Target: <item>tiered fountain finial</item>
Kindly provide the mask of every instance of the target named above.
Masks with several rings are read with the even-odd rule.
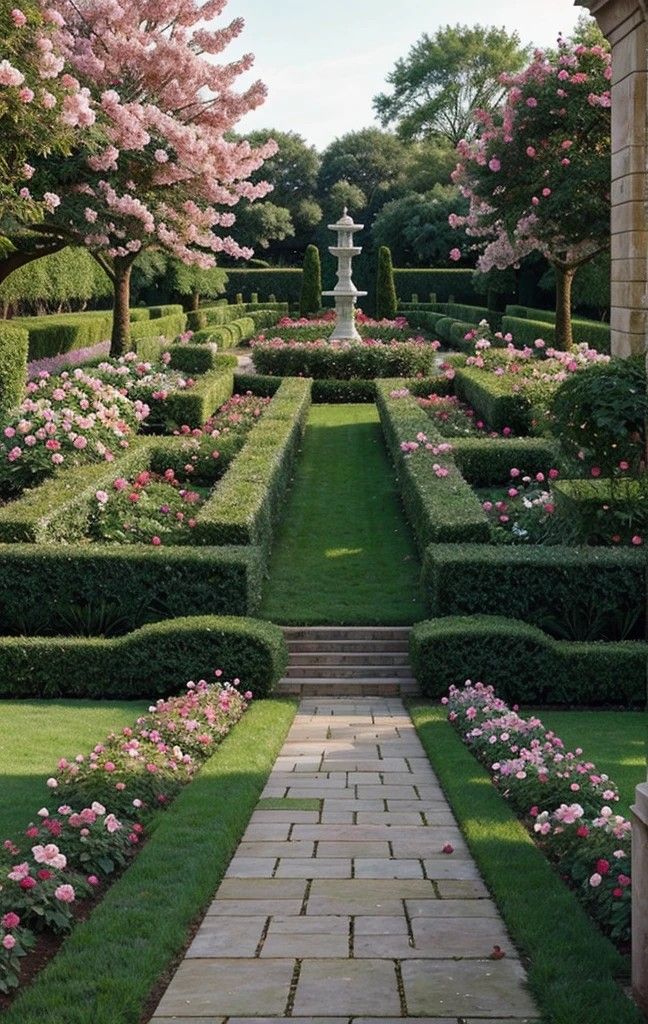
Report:
[[[329,251],[338,261],[337,277],[338,281],[334,290],[322,294],[335,297],[336,315],[336,326],[329,340],[334,341],[356,341],[361,339],[354,322],[354,309],[357,299],[368,293],[358,291],[352,281],[352,259],[362,252],[362,247],[354,246],[354,233],[362,230],[364,225],[355,224],[346,207],[338,223],[328,225],[330,230],[337,232],[338,238],[337,245],[329,247]]]

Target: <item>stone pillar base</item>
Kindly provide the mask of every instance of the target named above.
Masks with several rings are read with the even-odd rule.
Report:
[[[648,781],[636,788],[635,803],[632,808],[633,816],[632,847],[632,894],[633,898],[632,931],[632,974],[633,996],[643,1011],[648,1014]]]

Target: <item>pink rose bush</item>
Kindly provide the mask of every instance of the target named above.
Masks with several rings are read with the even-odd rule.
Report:
[[[319,327],[310,332],[300,327],[296,338],[259,336],[251,342],[255,367],[259,373],[280,376],[299,376],[332,379],[407,377],[430,375],[435,369],[435,355],[440,343],[427,341],[422,337],[409,337],[405,340],[390,339],[382,341],[374,337],[363,338],[359,341],[331,342],[322,336]]]
[[[58,377],[51,377],[45,372],[27,385],[27,396],[0,432],[0,495],[12,496],[52,475],[59,467],[112,460],[129,445],[129,441],[149,415],[149,406],[139,399],[131,401],[118,389],[102,380],[90,370],[78,368],[71,372],[65,371]]]
[[[190,532],[196,525],[195,516],[209,495],[210,486],[190,487],[185,474],[180,479],[173,468],[168,468],[161,473],[144,470],[131,479],[116,477],[108,491],[98,490],[96,494],[96,505],[89,526],[90,539],[115,543],[151,543],[159,547],[162,543],[175,545],[191,543]]]
[[[462,402],[455,396],[450,396],[431,394],[426,397],[417,399],[418,405],[426,411],[434,423],[438,431],[445,437],[483,436],[500,437],[499,432],[488,430],[484,421],[477,416],[474,409]],[[500,434],[505,437],[512,436],[513,432],[511,428],[505,427]]]
[[[631,823],[613,810],[619,799],[617,786],[591,762],[584,759],[582,750],[566,751],[563,742],[535,716],[524,717],[495,695],[493,687],[467,681],[462,688],[452,687],[442,702],[448,709],[448,717],[465,742],[490,773],[493,782],[512,806],[549,857],[556,862],[561,873],[602,928],[618,943],[629,941],[631,901],[630,855]]]
[[[101,888],[114,872],[126,866],[145,836],[145,824],[154,812],[167,805],[184,785],[190,781],[247,709],[252,693],[240,694],[238,678],[231,682],[190,681],[182,695],[159,700],[134,725],[111,734],[87,755],[61,759],[47,786],[55,810],[44,806],[27,828],[19,845],[8,838],[0,851],[0,993],[6,993],[19,985],[20,961],[34,945],[37,932],[67,933],[74,924],[75,906]]]

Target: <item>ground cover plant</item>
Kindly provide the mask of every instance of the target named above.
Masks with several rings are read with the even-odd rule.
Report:
[[[473,756],[447,720],[447,711],[438,704],[418,701],[409,705],[413,720],[427,754],[455,814],[482,875],[498,905],[513,941],[528,961],[529,984],[544,1017],[554,1024],[588,1024],[595,1019],[614,1021],[623,1024],[642,1024],[642,1015],[620,986],[629,973],[629,964],[607,938],[606,939],[532,839],[530,834],[489,780],[487,771]]]
[[[619,795],[616,783],[592,761],[584,760],[581,747],[569,752],[560,737],[545,727],[541,719],[534,715],[525,717],[496,696],[493,687],[468,681],[462,688],[452,687],[442,702],[448,709],[448,717],[466,743],[491,774],[494,783],[532,832],[546,854],[559,865],[562,876],[572,885],[578,897],[602,928],[625,949],[630,938],[631,922],[631,822],[618,812]]]
[[[213,750],[243,714],[253,694],[238,692],[236,683],[189,682],[183,695],[160,700],[130,726],[126,726],[95,746],[89,755],[80,752],[71,760],[63,757],[47,783],[57,809],[44,806],[27,826],[22,840],[7,840],[0,855],[0,873],[5,877],[0,896],[0,920],[2,927],[0,963],[0,993],[19,986],[21,960],[35,944],[37,933],[43,930],[65,935],[74,926],[73,903],[88,898],[119,868],[124,868],[142,838],[152,814],[172,801],[183,785],[190,781]]]
[[[156,1006],[155,989],[185,945],[190,930],[209,904],[246,826],[296,711],[294,702],[273,700],[252,705],[237,726],[204,764],[193,784],[184,788],[165,814],[157,818],[156,825],[135,861],[107,893],[88,919],[77,926],[58,954],[6,1012],[7,1024],[33,1024],[47,1018],[51,1024],[87,1024],[87,1006],[92,1005],[95,1024],[113,1024],[117,1020],[135,1024]],[[146,891],[146,908],[142,907],[142,891]]]
[[[383,445],[375,405],[314,406],[311,410],[302,450],[288,504],[270,562],[270,572],[263,599],[262,613],[272,620],[284,623],[410,623],[421,617],[423,611],[419,595],[417,558],[399,503],[395,478]]]

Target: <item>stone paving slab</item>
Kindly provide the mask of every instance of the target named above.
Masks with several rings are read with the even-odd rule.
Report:
[[[538,1015],[525,985],[524,971],[399,698],[304,699],[263,794],[320,800],[320,811],[257,808],[202,923],[152,1019],[153,1024],[401,1024],[408,1020],[421,1024],[535,1024]],[[495,943],[507,951],[505,960],[488,959]],[[447,842],[455,848],[451,854],[441,852]]]

